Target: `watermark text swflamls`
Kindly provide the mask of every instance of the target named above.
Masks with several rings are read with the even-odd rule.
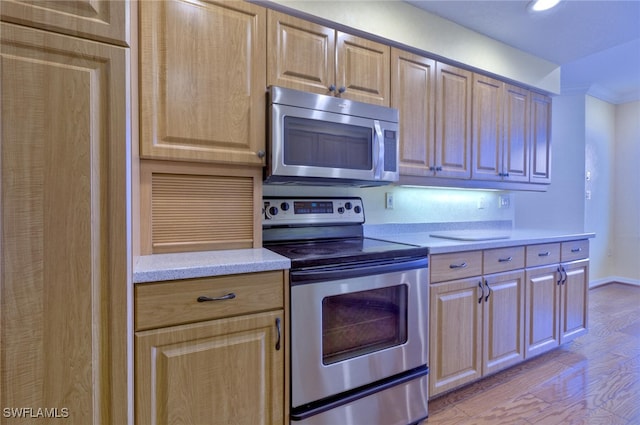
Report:
[[[69,418],[69,409],[65,407],[59,408],[40,408],[26,407],[10,408],[3,408],[2,414],[4,418]]]

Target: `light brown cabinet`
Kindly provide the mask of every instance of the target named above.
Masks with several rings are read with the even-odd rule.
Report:
[[[541,244],[430,255],[429,363],[430,367],[429,394],[432,397],[471,382],[554,348],[587,332],[589,247],[588,240],[577,240],[558,243]]]
[[[260,166],[264,165],[265,146],[266,58],[266,9],[251,3],[217,1],[197,3],[180,0],[139,2],[140,28],[140,123],[141,129],[140,152],[142,158],[179,160]]]
[[[551,244],[527,246],[526,295],[526,320],[525,345],[527,358],[540,354],[571,340],[587,332],[588,324],[588,241],[582,240]]]
[[[267,78],[268,84],[327,95],[335,95],[343,98],[375,104],[389,106],[390,46],[346,33],[272,10],[268,10],[267,46],[270,50],[268,57]]]
[[[530,134],[529,129],[530,116],[529,111],[530,98],[528,90],[488,77],[474,73],[473,86],[473,164],[472,175],[474,179],[500,181],[529,182],[529,174]]]
[[[92,0],[64,1],[49,1],[31,2],[19,0],[3,0],[0,4],[0,13],[2,21],[23,24],[27,23],[28,26],[79,37],[124,46],[131,46],[131,22],[130,3],[126,1]]]
[[[521,362],[524,358],[524,247],[501,249],[433,255],[431,259],[432,275],[430,314],[430,397],[434,396]],[[447,279],[444,273],[448,268],[451,272],[449,278],[464,278],[438,283]]]
[[[1,200],[2,207],[0,313],[2,352],[0,404],[5,408],[46,408],[66,418],[62,421],[69,424],[128,424],[131,401],[128,395],[128,359],[129,348],[127,301],[131,286],[130,218],[127,211],[130,175],[127,166],[131,148],[130,101],[126,80],[130,65],[128,49],[3,22],[0,26],[1,88]],[[21,6],[14,3],[2,2],[2,19]],[[5,418],[8,423],[33,423],[33,418]],[[64,7],[50,1],[46,7]],[[126,1],[117,6],[130,7]]]
[[[469,179],[471,175],[471,129],[472,73],[468,71],[393,47],[392,54],[391,87],[392,107],[398,108],[400,119],[400,174],[406,176]],[[415,179],[411,182],[419,183],[420,179]]]
[[[392,47],[391,54],[391,106],[399,110],[399,166],[400,174],[414,176],[430,176],[434,175],[435,159],[435,124],[436,62],[432,59]]]
[[[552,104],[551,97],[533,92],[531,94],[531,111],[530,128],[531,134],[530,138],[531,142],[530,167],[530,182],[537,183],[549,184],[551,180],[551,125],[552,119],[551,114]]]
[[[273,424],[284,425],[286,404],[285,395],[285,360],[284,279],[282,271],[275,271],[178,281],[141,284],[136,285],[135,383],[136,405],[136,424],[196,423],[219,424]]]
[[[435,162],[434,167],[435,175],[439,177],[463,179],[469,179],[471,175],[471,163],[472,141],[471,127],[472,107],[472,82],[473,72],[449,65],[438,63],[436,67],[436,99],[435,154]]]

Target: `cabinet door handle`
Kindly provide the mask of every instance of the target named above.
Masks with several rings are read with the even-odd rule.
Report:
[[[478,287],[480,291],[480,295],[478,299],[478,303],[480,304],[481,303],[484,296],[484,289],[482,285],[482,281],[479,281],[478,283]]]
[[[275,320],[275,324],[277,333],[277,340],[275,346],[276,351],[279,351],[281,347],[281,322],[280,318],[276,318]]]
[[[235,298],[237,296],[233,293],[230,293],[220,297],[215,297],[199,296],[197,299],[198,302],[204,302],[217,301],[230,300]]]
[[[332,84],[328,87],[329,92],[335,92],[336,88],[336,86]]]
[[[502,263],[503,262],[511,262],[513,260],[512,256],[508,256],[510,257],[502,258],[498,259],[498,261]]]
[[[558,282],[557,280],[557,285],[561,285],[563,280],[563,275],[561,267],[560,266],[557,268],[557,272],[559,275],[560,276]]]
[[[468,263],[464,262],[460,264],[450,264],[450,269],[466,268]]]
[[[488,280],[485,279],[485,286],[487,287],[488,291],[488,292],[485,298],[485,302],[487,302],[489,298],[492,293],[492,290],[489,285]]]
[[[541,252],[537,255],[540,257],[545,257],[550,256],[550,252],[548,251],[544,252]]]
[[[572,248],[571,251],[573,253],[577,253],[582,251],[582,248],[578,248],[580,247],[576,248]]]

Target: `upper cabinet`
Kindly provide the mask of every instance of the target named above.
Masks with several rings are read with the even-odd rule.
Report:
[[[125,1],[92,0],[64,1],[39,1],[3,0],[0,4],[0,15],[3,21],[25,25],[51,31],[128,47],[131,43],[130,36],[130,9],[129,2]]]
[[[400,130],[399,166],[401,174],[415,176],[430,176],[434,174],[435,160],[435,134],[434,130],[435,118],[436,62],[432,59],[404,51],[396,48],[392,48],[391,97],[391,106],[399,110]]]
[[[389,106],[390,46],[382,44],[275,11],[269,9],[268,16],[267,43],[270,48],[267,71],[268,84],[327,95],[334,95],[344,98],[368,103]]]
[[[179,160],[262,166],[265,146],[266,58],[266,9],[250,3],[217,1],[196,3],[180,0],[139,2],[140,26],[140,117],[141,135],[140,146],[142,158]]]
[[[435,114],[436,118],[435,133],[435,176],[442,177],[466,179],[471,178],[471,128],[472,106],[472,82],[473,72],[449,65],[438,63],[436,69],[436,109]]]
[[[542,94],[531,92],[531,119],[530,123],[531,139],[531,166],[530,181],[533,183],[550,183],[551,161],[551,98]]]
[[[473,86],[473,164],[472,175],[474,179],[522,182],[529,182],[529,155],[530,151],[529,116],[529,91],[519,87],[507,84],[498,80],[474,73]]]

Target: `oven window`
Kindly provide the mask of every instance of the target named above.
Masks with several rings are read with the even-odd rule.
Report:
[[[345,124],[287,116],[284,120],[284,162],[288,165],[309,166],[361,170],[369,170],[373,169],[372,158],[372,132],[371,128]]]
[[[323,364],[327,365],[406,343],[407,339],[407,285],[396,286],[339,295],[324,298],[322,302],[322,340]]]

